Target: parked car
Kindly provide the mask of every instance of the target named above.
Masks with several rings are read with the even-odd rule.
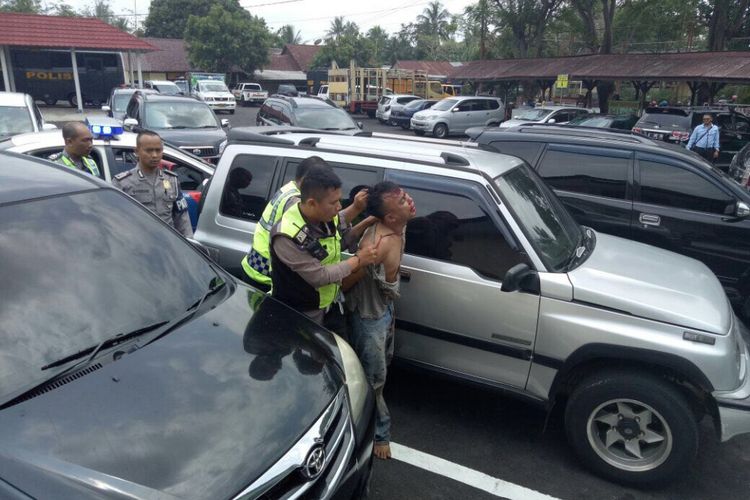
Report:
[[[390,121],[392,111],[403,109],[404,106],[410,102],[420,99],[418,96],[405,94],[395,94],[391,95],[384,95],[380,97],[376,112],[376,119],[382,123],[387,123],[393,125],[396,125]]]
[[[281,303],[236,280],[148,210],[114,187],[90,176],[28,157],[0,152],[0,234],[3,241],[0,356],[3,360],[3,376],[0,380],[0,464],[5,498],[101,499],[106,498],[353,498],[362,494],[370,474],[374,427],[374,399],[355,353],[347,343]]]
[[[184,95],[189,95],[189,84],[187,80],[183,79],[178,79],[173,82],[173,83],[178,86],[178,87]]]
[[[530,123],[534,123],[565,124],[577,118],[584,117],[590,114],[590,110],[584,108],[563,106],[544,106],[527,109],[518,110],[516,115],[500,124],[500,128],[509,128]]]
[[[128,104],[134,93],[138,91],[144,94],[152,94],[159,93],[155,90],[151,89],[123,88],[117,87],[112,89],[106,104],[100,108],[110,117],[120,121],[124,120],[126,116],[126,112]]]
[[[192,95],[196,98],[204,102],[215,112],[222,111],[226,111],[231,114],[235,114],[236,104],[235,99],[223,81],[217,80],[198,80],[195,84]]]
[[[608,114],[585,114],[569,121],[567,125],[572,125],[586,127],[603,128],[625,130],[631,130],[639,118],[637,115],[629,114],[616,115]]]
[[[165,142],[163,157],[163,167],[177,174],[180,187],[187,202],[192,225],[195,230],[198,217],[198,209],[204,185],[214,172],[213,166],[197,157],[170,144]],[[136,134],[127,132],[116,136],[103,136],[95,138],[91,155],[96,162],[103,179],[110,182],[115,175],[135,167],[137,160],[135,154]],[[65,143],[61,131],[21,134],[0,143],[0,150],[10,151],[47,159],[63,151]]]
[[[481,150],[469,144],[459,147],[433,142],[314,133],[262,134],[263,128],[231,130],[230,141],[208,188],[195,237],[218,255],[218,262],[233,274],[242,275],[241,263],[269,195],[294,176],[297,165],[312,154],[327,160],[342,180],[342,193],[386,179],[400,184],[414,200],[418,216],[407,225],[401,273],[401,295],[396,304],[396,355],[401,361],[507,391],[550,409],[558,403],[564,410],[566,431],[579,458],[597,473],[617,481],[642,486],[683,476],[698,448],[698,418],[711,414],[722,441],[750,430],[750,373],[744,326],[734,316],[717,278],[698,260],[580,226],[530,166],[520,158]],[[226,213],[220,203],[232,172],[241,168],[251,171],[254,182],[240,193],[245,207],[240,217]]]
[[[156,90],[159,93],[163,95],[185,95],[185,93],[173,82],[165,80],[151,80],[144,82],[144,88]]]
[[[632,130],[658,140],[683,145],[687,145],[692,130],[701,123],[704,114],[711,114],[713,118],[713,123],[720,128],[720,155],[716,162],[718,166],[726,169],[733,158],[746,143],[750,142],[750,117],[744,115],[726,108],[685,108],[663,107],[650,107],[645,109],[641,117]]]
[[[504,113],[504,108],[501,100],[493,97],[469,96],[458,96],[441,100],[430,108],[415,113],[412,118],[410,124],[416,135],[422,135],[429,133],[438,138],[444,138],[450,135],[461,135],[470,127],[498,125],[502,121]]]
[[[0,92],[0,140],[20,133],[33,132],[55,129],[55,125],[45,123],[40,111],[30,95],[22,93],[10,92]]]
[[[268,97],[268,92],[262,89],[261,85],[257,83],[239,83],[232,89],[232,93],[237,101],[239,101],[242,106],[248,106],[251,104],[262,104]]]
[[[397,109],[391,109],[390,121],[395,125],[398,126],[407,131],[410,127],[411,118],[416,112],[431,108],[439,100],[431,99],[418,99],[410,102],[404,106]]]
[[[256,116],[256,126],[276,126],[280,125],[325,130],[337,131],[354,134],[361,131],[362,123],[353,121],[349,114],[335,105],[332,101],[310,96],[291,97],[279,94],[269,98],[263,103]]]
[[[226,144],[226,133],[223,129],[229,126],[229,121],[225,119],[219,120],[206,103],[187,97],[151,94],[138,91],[134,93],[126,109],[126,117],[123,123],[126,129],[136,132],[142,129],[154,130],[165,140],[188,152],[214,163],[222,153]]]
[[[295,97],[299,96],[299,92],[297,88],[292,84],[280,84],[278,87],[277,92],[279,95],[283,95],[291,97]]]
[[[535,168],[557,194],[578,222],[603,232],[646,243],[698,259],[708,266],[720,279],[730,299],[744,318],[750,319],[750,198],[749,193],[695,154],[681,147],[616,131],[586,129],[586,134],[572,134],[569,128],[531,126],[503,131],[489,129],[470,131],[473,142],[522,158]]]
[[[729,175],[742,186],[743,186],[750,191],[750,143],[742,148],[733,158],[729,168]]]

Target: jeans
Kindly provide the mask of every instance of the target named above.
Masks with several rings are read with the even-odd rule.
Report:
[[[394,319],[393,306],[391,303],[381,318],[373,319],[360,318],[358,311],[353,312],[351,318],[351,344],[358,356],[362,365],[367,379],[373,388],[376,400],[376,413],[375,442],[379,444],[390,443],[390,415],[383,396],[383,391],[386,379],[387,367],[393,355]]]

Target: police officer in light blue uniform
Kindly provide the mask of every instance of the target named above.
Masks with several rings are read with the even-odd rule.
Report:
[[[136,155],[138,159],[138,163],[135,168],[117,175],[112,180],[113,185],[134,198],[187,238],[191,238],[193,233],[186,202],[179,186],[177,174],[160,168],[163,154],[163,144],[159,135],[151,131],[143,131],[138,134],[136,141]]]
[[[79,170],[100,178],[100,171],[95,161],[89,156],[93,147],[93,135],[87,126],[82,122],[66,122],[62,128],[62,134],[65,141],[65,146],[63,152],[50,157],[50,160],[54,161],[69,168]]]

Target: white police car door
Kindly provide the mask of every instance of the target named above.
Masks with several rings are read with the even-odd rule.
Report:
[[[517,388],[524,388],[528,376],[535,338],[540,298],[538,294],[501,291],[502,279],[509,268],[526,260],[512,234],[507,228],[485,186],[461,179],[399,171],[387,171],[386,178],[402,186],[414,199],[418,215],[407,225],[406,247],[401,274],[401,297],[396,305],[397,326],[396,355],[407,360],[469,377]]]

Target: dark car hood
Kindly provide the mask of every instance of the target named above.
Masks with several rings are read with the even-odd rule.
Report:
[[[343,385],[342,375],[328,347],[312,337],[321,334],[321,328],[278,302],[240,284],[231,296],[213,309],[157,341],[51,391],[0,411],[0,477],[36,498],[133,498],[157,498],[168,497],[218,499],[238,493],[281,457],[325,409]],[[111,352],[101,358],[111,360]]]
[[[216,147],[221,142],[226,139],[226,134],[224,130],[218,127],[214,129],[156,129],[160,136],[166,141],[178,146],[212,146]]]

